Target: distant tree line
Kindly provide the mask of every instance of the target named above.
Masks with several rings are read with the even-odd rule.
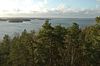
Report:
[[[51,24],[47,19],[46,22],[41,26],[43,27],[39,30],[40,31],[35,33],[35,31],[27,32],[27,30],[24,30],[21,35],[16,35],[18,36],[13,37],[13,39],[12,39],[7,35],[4,36],[2,41],[0,43],[0,66],[100,66],[100,24],[96,24],[92,26],[90,26],[83,28],[79,28],[79,25],[77,23],[73,23],[71,27],[66,28],[60,25],[54,26],[55,27],[51,26]]]

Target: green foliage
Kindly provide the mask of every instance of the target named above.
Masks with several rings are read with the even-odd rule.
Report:
[[[100,16],[98,16],[95,18],[97,23],[100,23]]]
[[[11,41],[8,35],[5,35],[2,42],[1,41],[0,48],[0,62],[1,60],[0,65],[3,66],[10,66],[8,65],[9,55],[10,51]]]
[[[49,22],[47,19],[46,21],[42,26],[42,28],[38,31],[40,32],[35,33],[34,31],[28,32],[26,31],[28,30],[24,30],[21,35],[16,36],[11,39],[10,38],[8,35],[5,35],[3,39],[0,44],[0,66],[100,66],[100,25],[98,24],[84,28],[81,29],[77,23],[73,23],[73,25],[67,28],[63,27],[64,26],[58,25],[53,27]]]
[[[100,36],[99,31],[100,33],[99,29],[100,31],[100,25],[96,25],[89,27],[86,29],[85,30],[85,45],[84,43],[85,47],[85,50],[84,48],[85,52],[85,56],[89,59],[86,60],[91,64],[89,65],[98,66],[99,66],[100,60],[99,56],[100,58],[100,52],[99,54],[100,50],[99,52],[100,48]]]

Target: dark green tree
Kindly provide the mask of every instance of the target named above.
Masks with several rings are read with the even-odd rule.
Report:
[[[100,16],[98,16],[95,18],[97,23],[100,23]]]
[[[100,36],[99,31],[100,33],[99,29],[100,31],[100,25],[93,25],[95,26],[91,26],[86,29],[85,29],[84,33],[85,31],[85,45],[84,43],[85,47],[84,46],[85,50],[85,52],[84,50],[85,54],[86,60],[88,65],[89,64],[88,66],[90,65],[91,66],[91,65],[94,66],[99,66],[100,64],[100,59],[99,61],[100,57],[99,59],[100,55],[100,52],[99,54],[100,51],[99,52],[100,49]]]
[[[65,39],[65,44],[66,42],[65,47],[66,47],[65,51],[67,52],[65,56],[66,56],[66,62],[68,66],[81,66],[80,63],[81,65],[81,60],[80,60],[82,53],[81,44],[80,37],[81,31],[78,24],[74,23],[73,24],[73,25],[67,29],[67,33]]]
[[[0,45],[0,65],[3,66],[9,66],[8,63],[10,50],[11,42],[10,37],[7,35],[6,34],[3,38],[3,40],[1,44]]]

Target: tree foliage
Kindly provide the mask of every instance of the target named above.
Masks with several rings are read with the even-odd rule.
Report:
[[[0,43],[0,66],[100,66],[100,25],[98,24],[91,26],[89,26],[83,29],[82,27],[81,29],[77,23],[73,23],[71,27],[66,28],[60,25],[54,26],[54,28],[48,20],[46,20],[46,22],[41,26],[43,27],[39,30],[40,31],[35,33],[34,31],[28,32],[26,31],[28,30],[24,30],[21,35],[16,36],[11,39],[8,35],[5,35],[3,39]]]
[[[99,23],[100,23],[100,16],[97,16],[96,18],[96,22]]]

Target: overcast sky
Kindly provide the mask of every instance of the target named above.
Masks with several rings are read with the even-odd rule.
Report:
[[[100,16],[100,0],[0,0],[0,17],[59,17],[70,18],[74,18],[72,17],[77,18],[77,17],[84,18],[88,18],[86,17],[90,18],[98,16]]]

